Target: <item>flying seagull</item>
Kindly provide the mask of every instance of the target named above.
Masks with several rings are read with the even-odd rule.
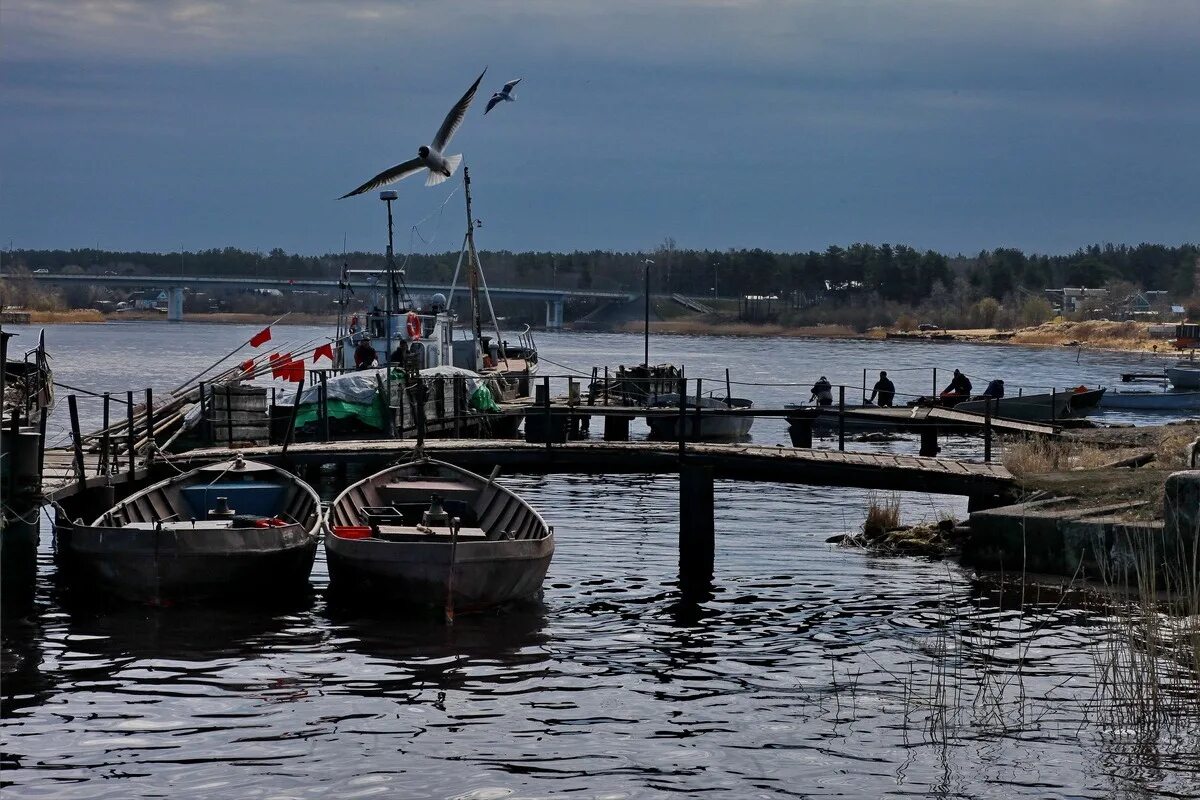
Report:
[[[430,144],[419,147],[417,157],[387,169],[339,199],[343,199],[369,191],[418,173],[424,169],[429,170],[425,185],[432,186],[442,183],[454,173],[463,158],[461,154],[447,156],[442,154],[462,122],[484,74],[486,68],[450,111]]]
[[[511,102],[516,100],[512,95],[513,88],[523,79],[519,78],[506,83],[501,91],[494,93],[488,102],[484,113],[485,115],[500,102],[507,101]]]

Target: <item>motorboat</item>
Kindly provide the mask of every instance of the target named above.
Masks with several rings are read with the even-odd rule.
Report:
[[[684,437],[693,440],[736,440],[747,436],[753,424],[754,416],[744,415],[697,414],[693,413],[696,408],[730,410],[751,408],[753,404],[751,400],[743,398],[690,397],[685,400],[683,429]],[[677,440],[680,436],[680,416],[676,414],[648,416],[647,421],[651,431],[651,438],[666,440]],[[680,394],[661,394],[648,404],[648,408],[668,408],[679,409]]]
[[[997,398],[977,397],[959,402],[953,405],[954,410],[982,414],[990,413],[994,417],[1029,422],[1048,422],[1085,416],[1097,407],[1103,396],[1104,389],[1088,390],[1084,389],[1079,391],[1066,390],[1058,392],[1027,394]]]
[[[386,599],[408,606],[446,609],[447,615],[484,609],[538,595],[554,552],[554,530],[524,499],[497,482],[498,469],[487,478],[440,460],[422,458],[383,470],[348,487],[332,502],[324,541],[333,597]]]
[[[1200,362],[1192,360],[1183,360],[1178,362],[1173,366],[1166,368],[1165,372],[1168,380],[1175,389],[1194,390],[1200,390]]]
[[[267,464],[247,460],[239,456],[232,460],[206,465],[155,484],[126,498],[89,524],[60,521],[56,527],[57,550],[65,572],[73,576],[72,584],[85,585],[118,597],[158,605],[278,592],[305,587],[314,562],[323,519],[321,500],[311,486],[290,473]]]

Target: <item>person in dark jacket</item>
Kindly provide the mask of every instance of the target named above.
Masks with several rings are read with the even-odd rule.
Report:
[[[815,400],[819,406],[830,406],[833,402],[832,389],[831,385],[825,376],[821,376],[813,386],[811,392],[810,401]]]
[[[952,380],[942,392],[940,396],[944,398],[965,399],[970,396],[972,389],[971,381],[962,373],[956,368],[953,374]]]
[[[365,369],[377,364],[378,355],[369,338],[363,338],[357,346],[354,352],[355,365],[357,369]]]
[[[878,406],[883,407],[891,407],[893,404],[895,389],[894,385],[887,376],[886,371],[881,371],[879,380],[875,384],[868,402],[875,403],[878,396]]]

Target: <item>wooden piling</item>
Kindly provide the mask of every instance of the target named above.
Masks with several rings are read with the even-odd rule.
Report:
[[[149,448],[152,452],[155,445],[154,412],[153,407],[153,388],[147,387],[145,391],[146,403],[145,401],[146,432],[147,442]]]
[[[109,431],[110,421],[110,394],[107,392],[103,392],[102,415],[103,424],[101,437],[100,450],[98,461],[98,474],[102,475],[108,473],[108,462],[110,442],[110,435]]]
[[[81,489],[85,487],[86,477],[81,435],[77,407],[76,395],[72,394],[67,397],[74,455],[74,466],[77,481]],[[13,423],[16,429],[18,421],[14,418]],[[16,437],[14,434],[13,440],[15,448]]]
[[[681,462],[685,455],[686,421],[686,417],[687,403],[686,399],[687,383],[681,368],[681,376],[678,386],[678,411],[677,426],[678,454]]]
[[[845,386],[840,384],[839,389],[838,433],[838,447],[839,451],[845,451]]]
[[[609,441],[628,441],[631,417],[610,415],[604,416],[604,440]]]
[[[992,416],[991,412],[992,398],[988,397],[985,401],[984,424],[983,428],[984,446],[984,463],[990,463],[992,455],[992,427],[991,420]]]
[[[681,588],[686,592],[705,589],[710,586],[714,571],[715,542],[713,468],[687,463],[680,466],[679,525],[679,563]]]
[[[128,468],[131,473],[135,470],[136,464],[135,433],[134,429],[135,425],[135,421],[133,395],[133,391],[128,391],[126,404],[127,412],[127,421],[126,430],[127,446]]]
[[[920,432],[921,440],[919,455],[923,457],[936,457],[941,447],[937,444],[937,426],[928,426],[922,427]]]

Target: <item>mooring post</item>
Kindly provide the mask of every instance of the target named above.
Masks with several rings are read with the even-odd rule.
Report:
[[[462,412],[463,406],[462,399],[462,393],[465,392],[465,380],[460,374],[453,377],[452,388],[452,406],[454,418],[453,426],[455,438],[457,439],[461,438],[462,430]]]
[[[44,459],[46,436],[46,430],[48,418],[48,410],[43,403],[40,414],[39,429],[38,456],[38,475],[44,475]]]
[[[98,474],[107,474],[107,469],[110,441],[110,434],[109,430],[110,422],[110,394],[104,391],[102,405],[102,429],[100,448],[100,453],[98,461]]]
[[[1053,426],[1056,422],[1056,398],[1057,392],[1056,388],[1052,388],[1051,397],[1051,422]]]
[[[543,378],[543,397],[546,452],[548,459],[551,455],[551,451],[553,435],[550,392],[550,379],[548,375]]]
[[[936,457],[940,449],[937,443],[937,425],[927,425],[921,427],[921,441],[919,455],[923,457]]]
[[[319,406],[321,413],[321,419],[322,441],[327,442],[330,440],[330,422],[328,408],[328,385],[327,380],[328,376],[326,370],[322,370],[319,374],[321,383],[320,390]]]
[[[301,395],[304,387],[304,377],[302,376],[297,388],[287,429],[285,433],[280,455],[285,456],[292,438],[299,408]]]
[[[686,463],[680,466],[680,508],[679,549],[680,585],[685,594],[709,588],[713,577],[715,545],[713,467]]]
[[[596,388],[595,385],[597,381],[598,373],[598,368],[593,366],[591,374],[591,380],[589,386],[588,400],[587,404],[594,407],[595,403]]]
[[[838,435],[839,443],[839,451],[845,451],[845,386],[840,384],[839,389]]]
[[[702,378],[697,378],[697,400],[694,413],[694,423],[690,433],[691,440],[699,440],[701,429],[701,413]]]
[[[991,463],[992,447],[992,416],[991,412],[992,398],[988,397],[985,401],[984,434],[984,459],[985,463]]]
[[[74,454],[74,463],[77,482],[82,490],[86,483],[85,467],[77,408],[76,396],[72,394],[67,397]],[[16,437],[14,436],[13,443],[16,448]],[[14,428],[18,422],[14,418]]]
[[[604,378],[603,391],[604,405],[607,406],[610,404],[609,399],[609,371],[607,365],[604,368]]]
[[[681,377],[679,382],[678,390],[678,395],[679,401],[677,423],[678,453],[681,462],[685,454],[685,442],[686,410],[687,406],[686,397],[687,382],[685,377]],[[684,374],[681,367],[681,376]]]
[[[629,431],[630,417],[620,416],[604,415],[604,440],[609,441],[628,441],[629,437]]]
[[[867,375],[867,369],[863,367],[862,376],[862,405],[866,405],[867,401],[866,385]]]
[[[938,398],[938,390],[937,369],[935,366],[932,370],[932,389],[931,398]]]
[[[135,436],[135,418],[133,396],[133,391],[127,391],[127,399],[126,403],[127,413],[127,426],[126,433],[127,443],[128,465],[130,472],[134,472],[136,465]]]
[[[151,387],[147,387],[145,391],[146,402],[145,405],[147,436],[147,445],[151,453],[155,445],[154,417],[153,416],[153,393]]]

